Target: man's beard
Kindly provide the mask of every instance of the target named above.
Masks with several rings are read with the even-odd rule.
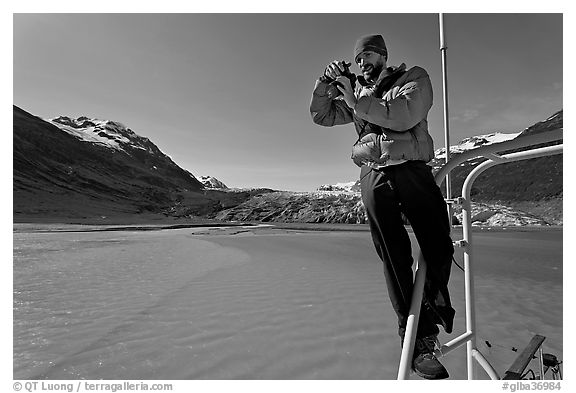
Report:
[[[364,73],[364,71],[362,72],[365,79],[369,81],[375,81],[383,70],[383,64],[381,63],[377,63],[379,64],[370,65]]]

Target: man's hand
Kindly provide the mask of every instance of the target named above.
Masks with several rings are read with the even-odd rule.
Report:
[[[355,95],[350,82],[349,78],[344,76],[338,76],[336,79],[336,87],[341,91],[343,95],[343,99],[348,106],[353,110],[357,102]]]
[[[342,74],[345,70],[343,66],[341,61],[336,61],[336,60],[327,65],[327,66],[325,70],[324,75],[332,79],[335,79]]]

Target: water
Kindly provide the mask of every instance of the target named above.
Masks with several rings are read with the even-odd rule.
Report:
[[[14,379],[394,379],[400,352],[393,312],[389,306],[383,276],[367,232],[245,231],[230,232],[208,231],[206,236],[189,229],[143,232],[39,232],[21,231],[14,232]],[[526,345],[534,333],[546,335],[545,348],[562,358],[562,231],[508,231],[476,234],[475,243],[478,247],[476,276],[479,334],[493,345],[480,348],[502,372],[517,354],[509,349]],[[456,326],[463,327],[462,273],[454,268],[451,281],[452,298],[457,312]],[[458,349],[445,362],[453,378],[465,378],[464,353]]]

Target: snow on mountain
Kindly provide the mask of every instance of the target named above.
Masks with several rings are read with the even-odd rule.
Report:
[[[113,121],[89,118],[84,116],[75,119],[65,116],[45,120],[84,142],[93,143],[117,150],[124,150],[126,146],[151,152],[149,139],[138,135],[121,123]]]
[[[515,133],[502,133],[497,132],[489,134],[473,136],[464,139],[457,144],[450,147],[450,154],[457,154],[483,146],[506,141],[514,139],[521,134],[521,132]],[[445,159],[446,155],[445,148],[440,148],[435,151],[435,159]]]
[[[540,123],[551,122],[558,120],[563,120],[563,112],[564,111],[560,110],[545,120]],[[529,126],[528,128],[530,128]]]
[[[351,192],[355,192],[359,191],[357,184],[357,181],[350,181],[352,182],[338,183],[332,185],[328,184],[322,185],[316,189],[318,190],[316,191],[328,191]]]
[[[224,183],[217,179],[211,176],[200,176],[198,180],[203,183],[203,184],[205,188],[214,189],[228,189],[228,188]]]

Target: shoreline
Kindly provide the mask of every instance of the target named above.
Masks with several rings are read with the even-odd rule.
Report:
[[[207,229],[212,228],[216,229],[239,228],[254,230],[261,228],[284,230],[343,232],[370,232],[368,224],[347,224],[303,223],[259,222],[250,221],[243,222],[204,221],[192,223],[155,223],[151,222],[143,223],[108,224],[89,222],[85,223],[71,222],[13,222],[13,233],[77,232],[145,231],[152,231],[202,228]],[[476,225],[472,227],[473,233],[484,232],[507,232],[563,231],[563,226],[558,225],[542,226],[488,226]],[[462,232],[462,225],[453,225],[454,231]],[[412,232],[411,227],[406,225],[407,231]]]

